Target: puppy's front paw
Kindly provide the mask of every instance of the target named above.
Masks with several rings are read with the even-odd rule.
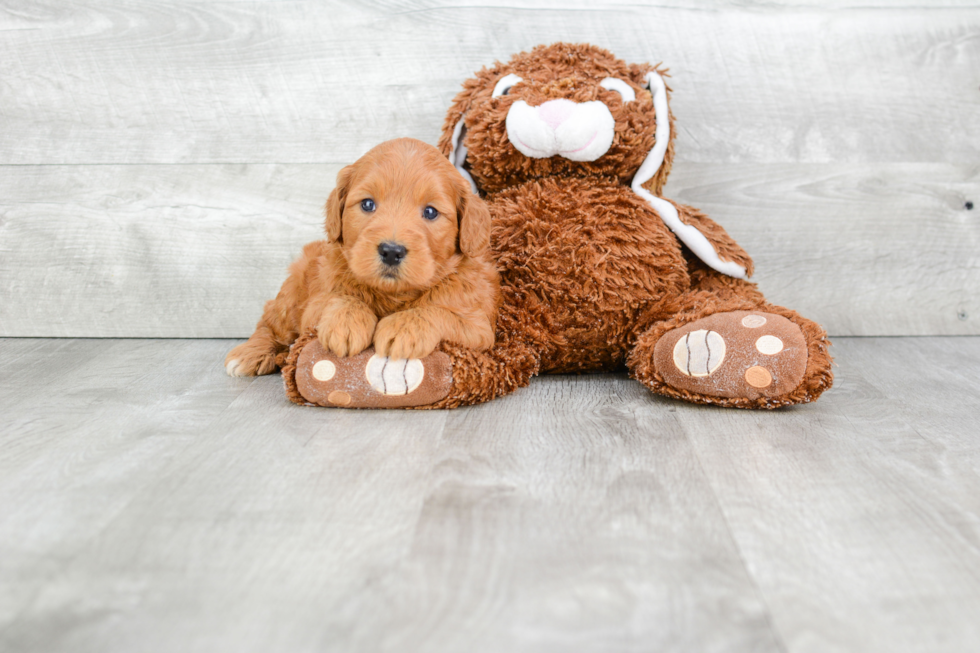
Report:
[[[371,344],[377,322],[377,316],[365,309],[345,307],[338,310],[325,312],[318,325],[317,331],[318,339],[323,347],[337,355],[343,357],[356,355],[365,349]]]
[[[225,368],[228,375],[235,377],[264,375],[272,373],[276,368],[276,351],[267,347],[262,343],[258,343],[250,340],[235,347],[227,356],[225,360]]]
[[[375,349],[380,356],[396,359],[420,359],[429,356],[442,339],[430,322],[417,312],[411,309],[390,315],[379,322],[374,335]]]

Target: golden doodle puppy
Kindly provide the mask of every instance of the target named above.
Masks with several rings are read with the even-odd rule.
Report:
[[[438,149],[414,139],[404,138],[383,143],[338,173],[337,185],[326,203],[325,239],[305,245],[276,298],[268,302],[251,338],[228,353],[225,364],[229,376],[268,375],[284,364],[290,346],[300,335],[315,332],[321,347],[340,358],[356,355],[373,345],[378,356],[394,359],[419,359],[428,355],[444,340],[477,350],[488,350],[494,343],[495,318],[499,295],[499,276],[490,258],[490,215],[484,202],[472,192],[469,184]]]

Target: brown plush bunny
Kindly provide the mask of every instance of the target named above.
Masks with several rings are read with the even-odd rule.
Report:
[[[355,406],[451,407],[482,402],[523,387],[534,374],[616,369],[626,364],[633,376],[655,393],[701,403],[748,408],[767,408],[812,401],[832,384],[831,359],[824,329],[793,311],[769,304],[749,278],[753,261],[723,229],[698,210],[660,197],[673,160],[673,119],[668,110],[669,91],[657,66],[628,64],[596,46],[557,43],[514,56],[509,62],[483,69],[465,84],[449,111],[439,146],[491,208],[492,247],[501,275],[502,305],[497,323],[496,344],[490,351],[475,352],[446,341],[431,358],[411,363],[419,380],[410,392],[406,383],[393,383],[400,396],[387,397],[384,383],[371,382],[365,361],[343,360],[305,346],[312,335],[298,341],[283,372],[290,399],[302,403],[327,394],[339,381],[319,382],[311,372],[324,356],[345,369],[346,391],[354,385]]]

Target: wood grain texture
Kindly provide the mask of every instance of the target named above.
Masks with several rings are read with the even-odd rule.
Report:
[[[0,473],[11,481],[0,489],[0,503],[19,507],[0,521],[0,579],[5,599],[0,617],[0,649],[24,651],[352,651],[649,650],[779,651],[763,602],[749,579],[669,401],[641,422],[632,417],[635,403],[651,401],[642,386],[621,376],[549,377],[516,396],[469,410],[448,412],[334,411],[298,407],[286,402],[279,378],[265,377],[250,383],[224,377],[220,361],[230,343],[102,340],[78,344],[87,360],[98,341],[114,352],[101,367],[115,382],[99,389],[90,364],[71,378],[97,407],[99,430],[76,426],[90,411],[56,396],[35,402],[1,400],[23,417],[5,438],[42,440],[60,424],[62,437],[30,461],[0,457]],[[171,363],[158,390],[145,372],[148,351]],[[184,410],[156,416],[156,429],[140,426],[175,391]],[[59,369],[61,356],[41,357],[37,367]]]
[[[0,174],[7,182],[0,195],[0,336],[248,337],[266,301],[276,295],[288,265],[305,243],[321,237],[321,209],[340,165],[106,166],[1,166]],[[796,309],[823,324],[833,335],[980,334],[980,209],[966,210],[968,199],[980,203],[980,167],[939,164],[714,164],[677,164],[665,195],[701,208],[721,224],[755,257],[759,284],[770,300]]]
[[[4,416],[0,442],[0,650],[19,650],[6,643],[3,628],[37,598],[47,581],[61,573],[66,563],[113,521],[134,496],[174,456],[252,381],[214,383],[215,356],[227,345],[223,342],[193,341],[158,342],[133,340],[0,340],[0,356],[17,362],[17,369],[3,369],[0,398]],[[66,621],[57,627],[68,630],[72,625]]]
[[[0,336],[226,337],[247,335],[301,245],[319,236],[320,208],[338,169],[381,140],[408,134],[434,143],[448,103],[471,71],[539,43],[558,39],[597,42],[630,61],[664,61],[673,69],[673,109],[678,118],[678,165],[667,194],[707,210],[757,258],[758,280],[770,298],[819,320],[835,335],[980,334],[977,282],[978,211],[965,211],[967,200],[980,207],[977,178],[980,84],[980,9],[966,2],[865,4],[843,0],[819,7],[805,2],[739,3],[709,0],[696,5],[541,0],[535,3],[407,0],[360,2],[220,2],[179,0],[59,3],[0,1],[0,165],[0,216]]]
[[[980,342],[977,338],[899,339],[839,339],[835,388],[817,411],[793,410],[767,415],[701,410],[685,424],[745,560],[772,613],[773,623],[789,651],[970,651],[980,645],[980,627],[975,618],[980,606],[980,454],[975,443]]]
[[[143,336],[194,337],[250,335],[265,301],[275,296],[290,264],[306,242],[322,237],[322,208],[340,166],[228,166],[77,166],[5,167],[1,173],[11,182],[2,192],[7,196],[0,217],[0,334],[18,336]]]
[[[98,163],[347,163],[380,141],[401,135],[436,141],[448,103],[471,72],[537,44],[559,40],[595,42],[631,62],[664,62],[672,69],[673,109],[679,121],[677,160],[703,162],[976,162],[980,146],[972,135],[980,132],[980,11],[977,7],[867,6],[848,8],[798,4],[709,2],[692,8],[671,2],[654,6],[604,2],[482,3],[411,0],[364,2],[142,2],[28,2],[9,0],[0,7],[0,111],[0,164]]]
[[[350,411],[304,408],[286,402],[279,378],[230,379],[220,366],[231,341],[0,340],[0,360],[30,362],[31,374],[0,380],[0,402],[6,419],[0,439],[0,650],[24,653],[152,651],[736,651],[959,652],[980,647],[980,480],[974,421],[980,408],[980,338],[838,338],[838,385],[817,403],[765,414],[698,407],[653,396],[623,375],[551,376],[491,404],[445,412]]]
[[[770,301],[793,308],[824,325],[832,335],[980,335],[980,208],[967,209],[968,201],[980,206],[980,167],[912,164],[820,164],[739,166],[717,165],[678,166],[668,184],[665,195],[698,207],[722,224],[756,260],[756,280]]]
[[[337,633],[353,632],[353,639],[337,638],[336,650],[543,651],[724,651],[779,651],[779,644],[769,626],[765,605],[748,577],[712,496],[704,491],[705,480],[682,432],[679,414],[665,401],[638,419],[635,406],[651,401],[645,388],[619,375],[545,377],[509,400],[449,413],[436,460],[429,473],[410,548],[394,573],[363,589],[331,624]]]

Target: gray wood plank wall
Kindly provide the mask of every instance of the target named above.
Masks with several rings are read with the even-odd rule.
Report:
[[[666,194],[704,209],[726,227],[758,260],[757,280],[773,301],[804,311],[838,335],[980,334],[980,205],[980,162],[980,9],[972,2],[822,4],[724,2],[632,4],[575,1],[527,3],[397,0],[369,2],[215,2],[203,1],[35,2],[4,0],[0,10],[0,336],[246,337],[302,244],[319,236],[319,212],[337,169],[384,139],[409,135],[434,143],[449,102],[471,71],[539,43],[560,40],[596,42],[629,61],[664,61],[671,69],[678,129],[677,164]]]

